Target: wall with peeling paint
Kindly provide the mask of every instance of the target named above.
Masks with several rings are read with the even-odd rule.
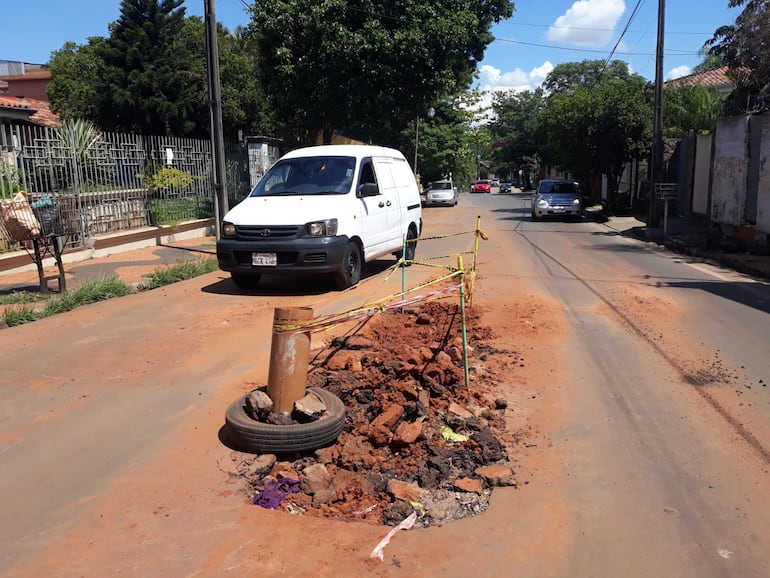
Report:
[[[731,117],[722,119],[718,122],[715,139],[711,210],[711,220],[717,223],[738,226],[744,221],[749,165],[749,122],[748,117]]]

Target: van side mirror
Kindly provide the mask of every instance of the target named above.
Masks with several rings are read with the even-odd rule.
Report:
[[[379,195],[379,188],[377,183],[363,183],[358,187],[357,192],[357,196],[360,198],[371,197]]]

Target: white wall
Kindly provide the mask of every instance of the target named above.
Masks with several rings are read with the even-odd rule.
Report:
[[[747,137],[748,117],[729,117],[719,121],[717,125],[714,158],[711,211],[711,221],[736,226],[742,224],[745,205],[749,159]]]
[[[704,135],[698,135],[696,139],[695,162],[693,182],[692,212],[701,215],[708,215],[708,208],[709,184],[711,171],[713,135],[708,134]]]

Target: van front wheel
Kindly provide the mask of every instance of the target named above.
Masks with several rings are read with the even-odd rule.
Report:
[[[347,245],[340,270],[335,273],[335,282],[340,291],[358,284],[361,278],[363,269],[363,257],[360,248],[356,242],[351,242]]]

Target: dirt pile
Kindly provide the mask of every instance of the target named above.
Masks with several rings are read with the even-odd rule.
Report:
[[[433,302],[416,309],[376,316],[353,333],[335,340],[316,354],[309,371],[309,385],[323,388],[339,397],[346,407],[345,426],[336,443],[307,455],[282,456],[233,453],[233,475],[243,478],[253,503],[294,513],[396,525],[416,509],[424,526],[435,525],[477,514],[487,508],[493,487],[517,485],[508,453],[518,433],[506,431],[504,415],[508,402],[494,395],[495,384],[489,366],[498,363],[506,367],[516,360],[516,353],[497,350],[486,343],[492,336],[490,329],[481,325],[477,313],[469,309],[467,317],[471,384],[465,384],[460,306],[444,302]]]

